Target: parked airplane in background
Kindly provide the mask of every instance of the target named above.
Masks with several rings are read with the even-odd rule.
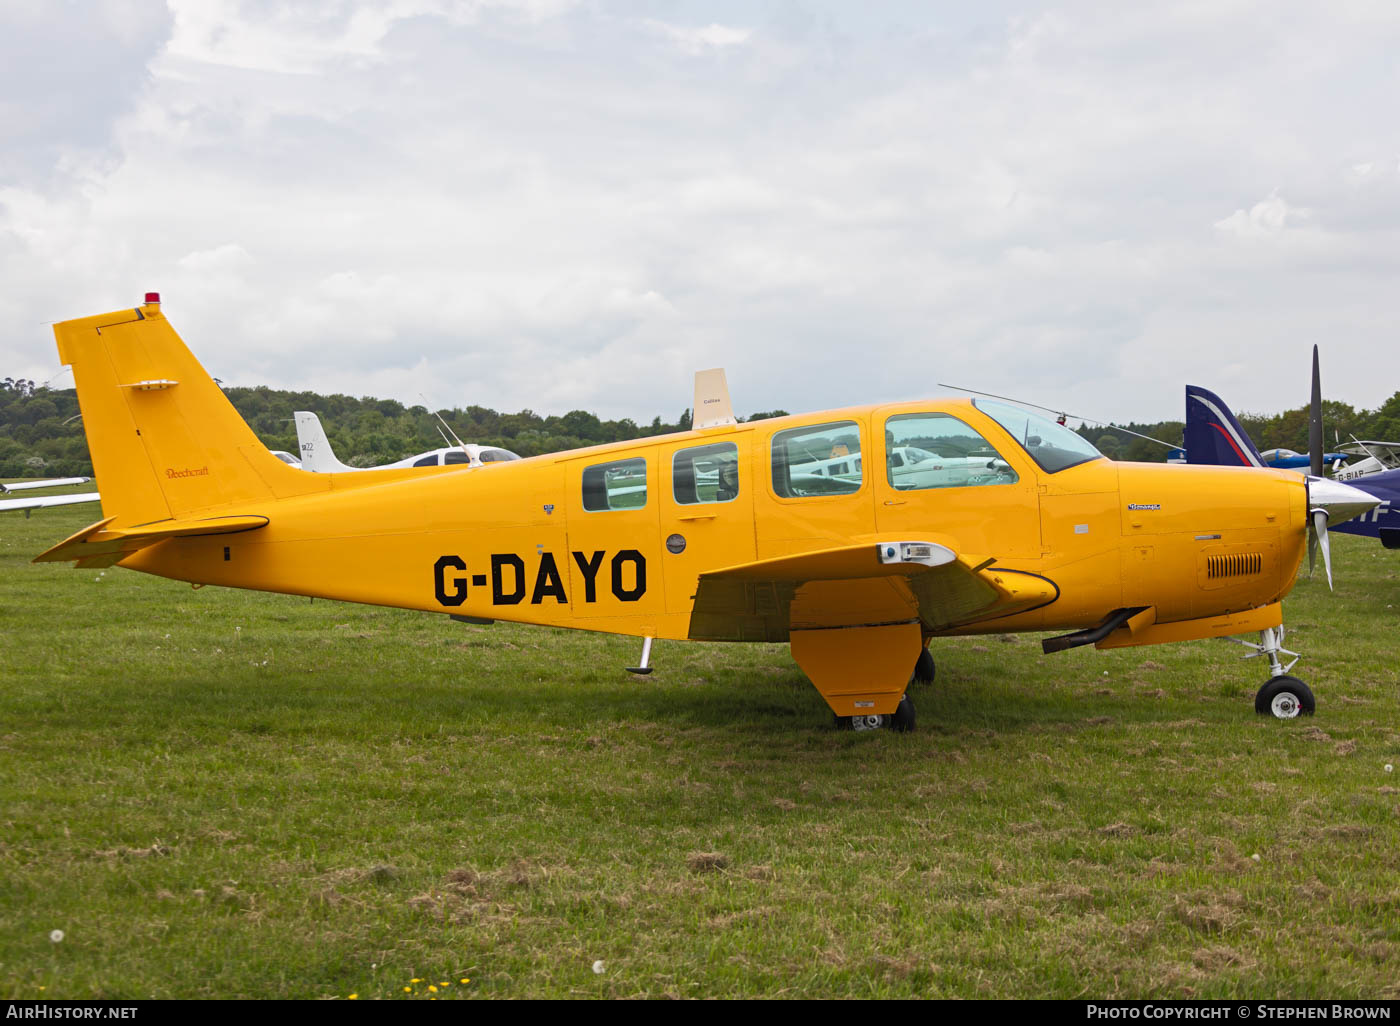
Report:
[[[1280,469],[1306,469],[1310,467],[1311,457],[1307,454],[1301,454],[1286,448],[1274,448],[1258,453],[1265,466]],[[1348,454],[1342,452],[1325,452],[1322,457],[1325,466],[1345,467]]]
[[[300,465],[303,469],[319,473],[339,473],[360,471],[459,465],[477,467],[490,463],[515,461],[522,458],[516,454],[501,448],[462,443],[458,440],[456,445],[428,451],[391,463],[369,468],[360,468],[348,466],[337,459],[316,414],[298,410],[294,415],[301,457]]]
[[[27,497],[16,499],[0,499],[0,511],[25,510],[27,517],[34,508],[44,508],[98,501],[98,492],[89,492]],[[40,479],[0,483],[0,493],[7,494],[28,490],[56,488],[86,483],[92,479],[86,477],[70,477],[66,478]]]
[[[36,557],[86,567],[115,565],[181,580],[418,609],[484,621],[507,620],[644,637],[644,666],[652,639],[785,642],[840,722],[857,729],[915,724],[906,686],[934,636],[1060,630],[1041,644],[1046,653],[1094,644],[1105,649],[1257,632],[1273,675],[1256,696],[1256,710],[1285,719],[1313,711],[1313,696],[1281,663],[1281,600],[1292,587],[1309,537],[1376,502],[1353,488],[1284,471],[1113,463],[1069,429],[1022,409],[990,400],[932,400],[850,408],[737,424],[720,371],[697,374],[693,430],[505,462],[487,474],[464,467],[426,475],[409,467],[332,475],[300,473],[268,453],[169,325],[154,293],[140,307],[55,324],[60,359],[73,369],[95,469],[104,486],[104,518]],[[902,447],[938,452],[943,439],[955,439],[999,471],[977,483],[900,481],[892,464]],[[833,454],[863,463],[809,495],[805,465]],[[714,490],[696,482],[714,471]]]
[[[1223,400],[1203,387],[1187,385],[1186,390],[1186,420],[1185,437],[1188,462],[1197,465],[1264,467],[1263,457]],[[1349,485],[1374,497],[1373,508],[1352,520],[1334,525],[1335,529],[1344,533],[1376,538],[1388,549],[1400,548],[1400,470],[1384,470],[1351,479]],[[1315,346],[1313,399],[1311,415],[1313,440],[1320,451],[1321,422],[1320,377]],[[1311,467],[1312,480],[1323,480],[1320,463]]]
[[[1340,447],[1349,456],[1359,456],[1363,457],[1355,462],[1346,464],[1336,469],[1333,475],[1339,480],[1353,481],[1360,478],[1386,471],[1400,470],[1400,443],[1390,442],[1353,440],[1351,444]]]

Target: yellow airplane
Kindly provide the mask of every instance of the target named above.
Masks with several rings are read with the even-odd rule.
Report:
[[[693,430],[497,464],[316,475],[285,464],[264,447],[172,329],[152,292],[141,307],[55,324],[60,359],[74,371],[105,518],[36,557],[88,567],[113,565],[187,581],[416,609],[476,621],[505,620],[643,637],[645,671],[653,638],[787,643],[839,722],[857,729],[912,727],[911,670],[931,678],[931,637],[1051,630],[1068,632],[1042,642],[1047,653],[1087,644],[1109,648],[1256,633],[1273,673],[1255,700],[1257,710],[1285,718],[1313,711],[1313,695],[1284,667],[1281,601],[1292,587],[1311,531],[1370,508],[1376,500],[1345,485],[1310,483],[1293,471],[1114,463],[1070,430],[1016,407],[986,400],[943,400],[850,408],[736,424],[720,370],[698,374]],[[904,458],[914,449],[927,469],[911,473]]]

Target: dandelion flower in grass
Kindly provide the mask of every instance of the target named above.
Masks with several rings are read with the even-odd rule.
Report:
[[[439,986],[446,987],[451,985],[449,981],[440,981]]]
[[[404,986],[406,987],[403,987],[403,991],[407,993],[411,993],[412,991],[412,987],[408,986]]]
[[[358,1000],[358,993],[350,993],[347,998],[349,1000]]]
[[[55,929],[50,932],[49,937],[50,941],[55,944],[62,942],[65,936],[64,931],[60,929]]]
[[[459,982],[462,984],[466,984],[470,982],[470,978],[461,978]]]
[[[594,974],[601,974],[605,973],[606,969],[604,961],[600,959],[595,961],[592,966],[592,970]]]
[[[429,985],[428,989],[430,993],[438,993],[438,987],[434,985]]]

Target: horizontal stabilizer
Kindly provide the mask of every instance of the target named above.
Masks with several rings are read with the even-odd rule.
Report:
[[[139,549],[170,538],[227,534],[259,529],[268,523],[268,518],[260,515],[237,515],[189,520],[167,520],[139,526],[107,529],[114,518],[108,518],[85,528],[36,557],[33,562],[52,562],[75,561],[79,567],[112,565]]]

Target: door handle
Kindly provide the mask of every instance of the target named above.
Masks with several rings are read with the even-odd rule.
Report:
[[[907,504],[907,500],[885,500],[883,504],[888,507],[891,506],[895,506]]]

